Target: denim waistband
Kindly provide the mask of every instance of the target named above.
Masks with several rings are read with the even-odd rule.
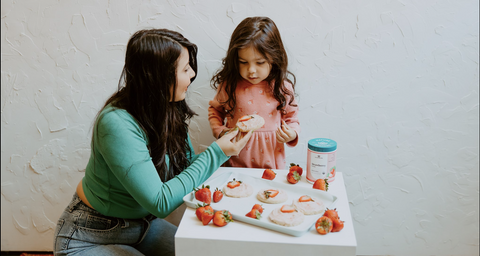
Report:
[[[94,209],[85,204],[80,198],[76,192],[75,192],[71,201],[67,207],[67,211],[71,212],[76,209],[83,210],[90,213],[101,216],[103,216],[106,218],[114,220],[120,219],[124,220],[122,218],[118,218],[110,216],[106,216]],[[149,222],[157,218],[155,215],[151,214],[148,215],[142,218],[137,219],[139,220],[145,220]],[[130,220],[135,220],[133,219],[132,219]]]

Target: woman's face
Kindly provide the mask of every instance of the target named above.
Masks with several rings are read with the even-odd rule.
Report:
[[[190,79],[195,76],[194,70],[190,67],[189,62],[189,53],[187,48],[183,47],[182,51],[177,61],[176,74],[176,86],[175,97],[174,101],[176,102],[184,100],[186,96],[187,89],[190,84]],[[171,98],[173,98],[173,85],[170,90]]]

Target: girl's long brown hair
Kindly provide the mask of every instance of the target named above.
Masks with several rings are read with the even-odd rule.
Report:
[[[273,91],[273,97],[280,103],[277,109],[283,112],[287,103],[286,94],[290,97],[288,104],[291,106],[294,99],[294,92],[288,91],[283,81],[288,81],[295,89],[295,84],[296,80],[294,74],[287,70],[288,64],[288,58],[278,29],[275,23],[269,17],[250,17],[243,20],[236,28],[232,34],[226,57],[222,61],[223,68],[216,72],[211,81],[212,88],[217,89],[224,89],[229,98],[225,102],[219,102],[226,107],[227,115],[233,116],[233,111],[236,106],[236,101],[235,92],[238,82],[241,78],[239,71],[238,53],[239,49],[252,46],[267,59],[272,66],[270,73],[266,80],[269,84],[274,80]],[[293,77],[293,83],[288,77],[289,74]]]
[[[127,45],[125,63],[119,83],[119,89],[106,102],[104,107],[110,104],[114,107],[124,109],[133,116],[144,131],[148,139],[148,148],[153,162],[161,180],[165,182],[181,172],[189,165],[187,151],[191,150],[188,144],[188,126],[187,121],[196,114],[188,106],[185,100],[174,102],[176,89],[176,66],[183,47],[187,47],[189,54],[189,63],[196,75],[197,69],[197,46],[190,42],[179,33],[165,29],[153,29],[149,30],[141,30],[132,35]],[[166,154],[169,158],[169,169],[166,163]],[[173,95],[170,94],[170,89],[173,85]]]

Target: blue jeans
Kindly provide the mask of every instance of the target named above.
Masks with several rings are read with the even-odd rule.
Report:
[[[75,192],[72,200],[58,220],[54,238],[54,255],[114,255],[118,256],[125,255],[175,255],[174,248],[174,237],[177,227],[170,223],[162,219],[157,218],[152,215],[139,219],[125,219],[105,216],[83,203]]]

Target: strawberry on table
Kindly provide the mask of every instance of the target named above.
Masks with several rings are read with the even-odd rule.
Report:
[[[221,210],[214,213],[213,222],[216,226],[222,227],[228,224],[229,222],[233,222],[232,216],[228,210]]]
[[[295,171],[293,172],[289,172],[287,175],[287,181],[292,184],[294,184],[298,183],[298,182],[301,178],[301,176]]]
[[[334,218],[333,220],[332,218],[333,226],[331,233],[332,232],[338,232],[342,230],[344,226],[344,221],[343,221],[338,218]]]
[[[214,215],[214,210],[212,209],[206,209],[206,210],[202,212],[201,219],[201,220],[203,224],[204,225],[208,225],[209,222],[213,219]]]
[[[264,207],[263,209],[262,205],[258,204],[255,204],[252,208],[252,209],[256,209],[261,213],[263,213]]]
[[[256,219],[260,219],[261,218],[261,214],[258,209],[253,209],[249,212],[245,215],[245,216]]]
[[[326,211],[325,211],[323,216],[326,216],[333,220],[334,219],[339,218],[338,213],[336,210],[336,208],[332,209],[330,209],[326,208]]]
[[[324,235],[331,232],[333,228],[333,223],[331,219],[325,216],[322,216],[317,220],[315,225],[316,229],[319,234]]]
[[[223,197],[223,193],[222,191],[217,188],[219,187],[217,187],[213,194],[213,202],[216,203],[220,201]]]
[[[289,168],[289,172],[293,172],[295,171],[301,176],[303,172],[303,170],[298,164],[292,163],[291,163]]]
[[[318,190],[328,191],[328,179],[318,179],[314,182],[313,187],[315,189],[320,189]]]
[[[213,208],[211,206],[204,203],[202,204],[204,205],[198,204],[197,205],[196,212],[195,212],[197,217],[201,222],[202,220],[202,214],[205,210],[209,210],[213,212]]]
[[[276,177],[276,174],[273,170],[269,169],[265,169],[265,171],[263,173],[262,177],[263,179],[272,180]]]
[[[195,198],[198,200],[207,204],[210,204],[211,202],[211,194],[210,187],[211,186],[207,185],[208,186],[202,185],[202,188],[196,189],[195,187]]]

